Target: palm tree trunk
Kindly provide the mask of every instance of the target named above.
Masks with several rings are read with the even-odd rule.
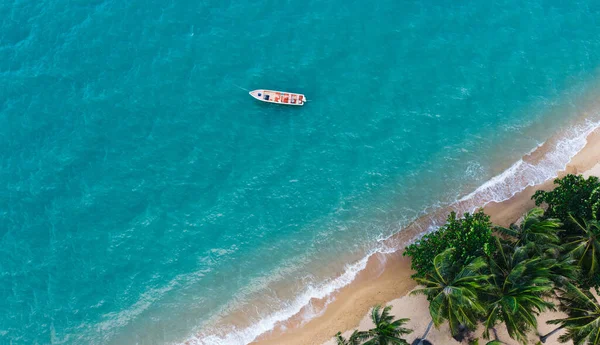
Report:
[[[426,330],[424,334],[421,338],[418,344],[416,345],[423,345],[423,342],[426,338],[433,324],[433,318],[428,325]]]
[[[492,330],[494,335],[494,339],[497,341],[499,341],[499,337],[498,336],[497,331],[494,326],[493,328],[492,326]]]
[[[555,333],[564,328],[564,326],[560,326],[543,336],[540,336],[540,341],[543,343],[545,343],[547,339]]]

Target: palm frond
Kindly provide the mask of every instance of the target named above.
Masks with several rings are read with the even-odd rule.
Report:
[[[375,327],[360,335],[360,340],[368,340],[362,344],[364,345],[397,344],[407,344],[405,340],[399,337],[405,335],[413,332],[409,329],[402,326],[410,320],[405,318],[395,320],[394,316],[390,314],[391,306],[381,307],[380,305],[376,305],[372,310],[371,314],[371,318],[375,326]]]
[[[488,299],[486,316],[484,325],[486,329],[484,336],[489,339],[489,330],[499,322],[504,323],[511,338],[526,344],[527,340],[526,333],[537,326],[536,316],[546,310],[555,308],[553,304],[545,301],[544,297],[550,294],[553,288],[551,267],[557,262],[553,259],[531,255],[531,243],[511,248],[507,247],[500,249],[501,253],[493,258],[489,258],[489,267],[496,276],[491,280],[493,284],[487,293]]]
[[[430,302],[429,308],[432,319],[436,327],[447,321],[454,336],[458,331],[458,325],[465,325],[470,328],[475,328],[478,318],[486,312],[479,298],[479,294],[488,288],[487,280],[492,277],[481,273],[487,266],[485,260],[479,258],[466,265],[458,273],[452,266],[453,262],[452,257],[453,249],[448,249],[434,258],[434,272],[416,281],[426,287],[413,291],[413,294],[425,294]]]
[[[567,313],[568,317],[547,321],[551,324],[559,324],[568,330],[559,339],[562,343],[572,339],[574,344],[586,344],[596,345],[600,344],[600,305],[593,295],[588,291],[582,290],[572,284],[568,284],[563,288],[563,292],[559,298],[561,304],[560,309]]]

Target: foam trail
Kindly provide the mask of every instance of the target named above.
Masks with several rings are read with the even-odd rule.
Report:
[[[550,150],[544,154],[536,163],[530,163],[522,158],[502,173],[492,178],[472,192],[451,205],[449,207],[470,211],[491,202],[501,202],[507,200],[529,186],[540,184],[557,176],[559,171],[564,170],[572,158],[583,149],[587,142],[586,137],[600,126],[600,122],[587,121],[583,124],[574,126],[567,131],[567,135],[552,145]],[[376,253],[390,253],[395,251],[399,248],[381,243],[380,247],[373,250],[362,259],[355,263],[347,266],[342,275],[334,279],[326,281],[318,286],[310,286],[292,302],[282,309],[267,316],[251,326],[243,329],[232,329],[223,337],[215,335],[198,335],[187,340],[184,344],[195,345],[237,345],[247,344],[253,341],[260,335],[273,329],[277,323],[288,319],[300,312],[302,308],[310,304],[311,299],[322,299],[351,283],[355,278],[366,266],[369,258]],[[425,233],[435,231],[439,226],[441,220],[431,217],[425,228]],[[541,148],[545,143],[533,150],[530,154]]]

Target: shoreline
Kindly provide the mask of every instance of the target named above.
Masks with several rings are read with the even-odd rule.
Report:
[[[402,306],[407,303],[397,302],[409,300],[408,294],[417,285],[410,277],[412,273],[409,259],[402,256],[402,248],[416,238],[429,231],[432,225],[443,223],[450,210],[456,210],[459,214],[477,207],[477,200],[463,198],[447,207],[443,207],[416,220],[400,232],[385,241],[388,248],[401,248],[391,253],[377,253],[368,258],[366,266],[351,283],[335,292],[326,299],[313,299],[310,304],[290,319],[278,323],[274,329],[261,335],[250,344],[256,345],[287,344],[309,345],[332,344],[331,339],[338,331],[346,332],[358,328],[367,327],[368,321],[365,316],[373,305],[393,302]],[[491,201],[481,203],[494,224],[507,226],[516,221],[528,210],[535,206],[531,198],[535,191],[552,189],[554,177],[541,183],[530,185],[501,202]],[[595,128],[585,138],[587,143],[568,162],[565,168],[554,172],[559,177],[569,174],[600,175],[600,128]],[[399,309],[406,311],[398,313],[394,307],[395,316],[411,318],[411,326],[415,333],[410,336],[415,337],[424,330],[429,320],[424,320],[421,314],[416,315],[414,309],[407,305]],[[534,163],[544,158],[546,142],[523,158],[523,161]],[[307,321],[303,320],[302,316],[309,308],[318,315]],[[422,305],[423,301],[416,300],[416,306],[427,311]],[[418,297],[410,297],[412,304]],[[540,323],[540,330],[546,324]]]

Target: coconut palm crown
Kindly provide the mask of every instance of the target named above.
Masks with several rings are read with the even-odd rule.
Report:
[[[408,342],[400,336],[412,333],[412,330],[403,327],[404,324],[410,320],[406,318],[394,320],[394,316],[390,314],[391,306],[387,306],[382,309],[379,304],[372,309],[371,318],[375,326],[375,327],[366,332],[369,339],[362,345],[408,345]]]
[[[454,273],[452,255],[453,247],[437,255],[434,259],[434,271],[423,278],[415,278],[416,282],[426,287],[415,290],[411,294],[425,294],[430,302],[429,310],[433,321],[436,327],[448,320],[452,334],[457,335],[461,324],[470,329],[476,328],[477,320],[485,311],[478,297],[479,292],[485,290],[489,276],[479,273],[486,265],[484,260],[480,258],[474,260],[462,268],[458,273]]]
[[[335,335],[334,339],[336,340],[336,345],[359,345],[363,342],[361,341],[368,339],[369,336],[367,332],[364,332],[355,330],[348,339],[345,339],[341,334],[341,332],[339,332]]]
[[[557,219],[544,219],[544,210],[540,208],[534,208],[525,214],[520,225],[513,224],[508,228],[497,226],[495,230],[504,235],[509,237],[513,246],[518,247],[530,244],[535,244],[532,247],[538,254],[549,248],[556,248],[560,240],[559,234],[562,223]]]
[[[553,309],[554,305],[543,299],[552,292],[551,268],[555,261],[537,256],[529,257],[530,249],[525,246],[514,248],[501,242],[498,238],[498,250],[494,257],[489,258],[489,267],[493,275],[491,287],[489,291],[484,336],[489,339],[489,332],[497,323],[502,322],[506,325],[509,334],[512,338],[525,344],[527,343],[526,332],[537,327],[536,317],[542,312],[548,309]]]
[[[551,320],[548,323],[561,325],[561,327],[566,328],[567,332],[559,337],[559,342],[566,342],[571,339],[575,345],[600,345],[600,304],[596,296],[587,290],[582,290],[572,284],[568,284],[564,287],[563,292],[559,298],[561,303],[560,309],[568,314],[567,318]]]
[[[582,273],[586,278],[591,279],[600,275],[600,222],[597,220],[579,220],[570,215],[571,220],[575,225],[579,232],[567,238],[567,243],[563,246],[567,249],[567,254],[575,260],[578,266],[582,268]]]

